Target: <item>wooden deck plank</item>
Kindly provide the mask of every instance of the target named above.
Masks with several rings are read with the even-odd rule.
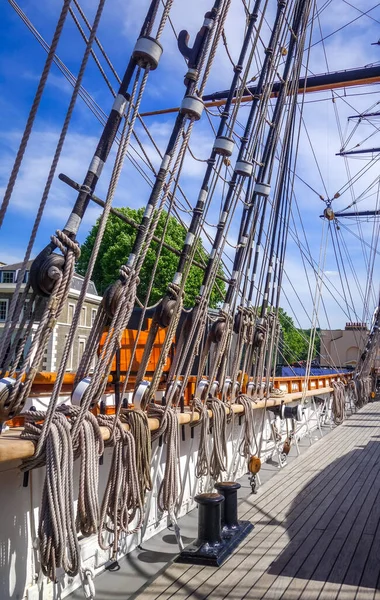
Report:
[[[268,528],[265,528],[263,536],[265,540],[268,536]],[[210,578],[210,583],[214,588],[215,586],[215,578],[214,576],[211,580]],[[264,547],[263,545],[264,551],[264,552],[270,550],[271,544],[267,549],[264,544]],[[221,571],[222,576],[226,579],[226,574],[224,569],[223,571]],[[254,540],[253,538],[253,543],[262,541],[255,538]],[[234,570],[235,565],[231,563],[231,570],[234,571],[235,569]],[[242,574],[241,573],[241,566],[243,565],[240,565],[239,570],[239,578]],[[230,584],[232,580],[228,574],[228,580]],[[219,589],[215,592],[217,597],[220,591]],[[200,590],[198,590],[197,594],[199,598],[200,596]],[[202,594],[202,597],[205,597],[206,594]],[[238,563],[241,559],[237,558]],[[258,530],[258,526],[256,526],[256,531]],[[256,558],[260,559],[260,555]],[[255,567],[255,572],[256,570],[257,564]],[[232,562],[235,559],[231,559]],[[229,566],[230,566],[228,562],[227,564]],[[275,530],[278,532],[278,529]]]
[[[259,524],[264,526],[266,517],[271,520],[273,516],[268,512],[274,507],[286,509],[293,498],[287,494],[286,497],[287,502],[279,503],[279,494],[273,499],[273,492],[271,495],[272,501],[269,505],[266,501],[267,493],[263,498],[259,495],[253,497],[254,500],[259,499],[260,503],[265,503],[268,510],[264,511],[262,509],[256,510],[257,514],[262,516],[262,519],[260,519]],[[164,591],[160,586],[165,578],[165,573],[157,579],[157,594],[151,596],[151,589],[149,586],[149,597],[156,598],[163,600],[169,597],[169,592],[178,592],[178,582],[171,583],[168,581]],[[196,575],[205,568],[197,566],[193,566],[186,577],[186,579]],[[352,440],[358,436],[357,432],[349,432],[345,440],[347,444],[352,437]],[[300,489],[303,487],[303,480],[298,473],[295,479],[296,479]],[[310,476],[310,469],[306,468],[307,473],[302,475],[306,481]],[[325,459],[328,463],[328,453],[323,453],[323,457],[322,464]],[[205,578],[211,576],[205,570],[203,574]],[[293,488],[294,495],[297,496],[297,488]],[[258,531],[258,525],[252,534],[255,535]],[[344,445],[341,440],[339,442],[341,449]],[[308,490],[302,492],[304,496],[307,495]],[[245,502],[244,506],[252,504],[249,502]],[[332,445],[332,452],[335,453],[334,445]],[[240,514],[244,515],[244,510],[240,510]],[[264,537],[268,536],[269,534],[268,530]],[[315,462],[315,457],[312,457],[313,462]],[[215,572],[213,569],[210,574]],[[279,474],[284,473],[282,470]],[[156,585],[154,581],[152,585]]]
[[[187,598],[219,600],[227,597],[233,599],[297,600],[331,600],[378,600],[375,591],[378,582],[380,545],[380,443],[376,436],[380,423],[380,403],[373,403],[363,408],[344,424],[317,442],[292,464],[274,476],[270,482],[262,487],[259,494],[243,504],[239,512],[241,518],[250,519],[256,528],[229,560],[219,569],[182,565],[172,565],[137,597],[142,600],[183,600]]]
[[[273,494],[272,497],[273,507],[276,508],[276,512],[269,515],[270,506],[269,509],[267,503],[259,498],[260,503],[266,504],[267,510],[263,512],[266,514],[255,524],[255,529],[252,535],[252,541],[247,549],[249,552],[255,547],[265,542],[271,530],[266,527],[269,519],[265,516],[268,514],[270,519],[276,528],[279,523],[276,519],[276,514],[280,514],[280,510],[286,511],[293,500],[297,499],[297,488],[294,487],[291,494],[287,494],[285,499],[282,503],[278,503],[278,494],[273,500]],[[215,587],[215,581],[219,579],[218,575],[225,576],[225,570],[219,570],[216,577],[215,570],[203,570],[203,576],[206,581],[209,577],[212,586]],[[177,599],[178,595],[178,583],[169,587],[167,591],[173,590],[173,594]],[[232,558],[233,563],[228,562],[227,565],[230,566],[232,571],[235,569],[234,558]],[[192,567],[194,574],[199,573],[199,567]],[[348,437],[356,438],[353,432],[348,435]],[[265,529],[263,534],[260,536],[260,529]],[[301,490],[304,484],[300,481],[300,488]],[[258,515],[262,514],[262,510],[258,510]],[[241,558],[237,558],[237,563],[241,562]],[[307,477],[310,477],[310,471],[309,469]],[[341,443],[341,448],[345,445]],[[169,597],[165,593],[165,598]],[[239,549],[243,550],[244,546]],[[200,594],[200,590],[198,590],[198,594]],[[186,597],[190,594],[186,594]]]
[[[332,575],[335,561],[344,547],[344,543],[349,535],[353,532],[355,521],[358,515],[363,510],[363,505],[366,497],[371,486],[374,482],[378,473],[380,465],[376,470],[372,468],[378,460],[378,452],[376,451],[367,465],[371,471],[363,485],[361,485],[360,476],[358,482],[354,486],[333,517],[333,522],[324,531],[322,539],[323,546],[312,551],[319,557],[318,565],[312,574],[308,574],[309,581],[300,597],[301,599],[312,597],[318,592],[323,596],[323,591],[326,580],[335,585],[337,577]],[[350,539],[347,547],[355,543],[354,550],[356,547],[356,540]],[[356,589],[352,589],[352,597],[355,597]],[[336,597],[336,595],[331,593],[331,598]],[[351,552],[350,547],[347,552]],[[336,521],[339,523],[336,527]],[[338,592],[339,588],[334,590]],[[343,578],[341,575],[341,582]]]
[[[380,523],[379,523],[375,532],[373,542],[369,553],[365,563],[356,598],[356,600],[362,600],[362,597],[366,599],[369,595],[368,589],[373,590],[373,598],[375,594],[376,587],[380,587],[379,576],[380,569],[379,565],[380,549]],[[380,498],[378,497],[376,501],[379,502]]]
[[[268,531],[267,529],[264,535],[264,539],[267,537]],[[256,526],[256,531],[257,533],[258,529]],[[213,578],[213,583],[214,581],[214,576]],[[224,575],[224,570],[223,573]],[[262,537],[261,535],[260,537]],[[198,592],[199,594],[199,591]]]
[[[318,496],[310,506],[311,514],[309,518],[304,519],[305,515],[303,515],[303,522],[301,522],[301,527],[297,531],[291,523],[287,522],[285,535],[281,536],[275,546],[277,554],[282,553],[279,559],[275,561],[275,568],[270,568],[270,564],[266,568],[267,560],[266,556],[263,559],[263,563],[260,568],[265,567],[263,575],[256,581],[255,586],[256,593],[263,591],[266,598],[278,598],[282,592],[281,580],[278,587],[272,584],[277,580],[279,575],[283,572],[287,582],[289,577],[293,577],[302,565],[305,564],[305,560],[311,552],[313,561],[318,556],[317,549],[320,547],[322,555],[328,545],[330,540],[329,538],[334,536],[334,531],[339,527],[339,523],[336,519],[336,515],[330,513],[330,519],[334,519],[334,526],[329,528],[329,535],[327,541],[323,539],[323,533],[318,537],[318,514],[321,514],[321,509],[324,505],[320,503],[320,499]],[[346,506],[351,505],[359,491],[359,485],[345,499]],[[342,478],[343,487],[340,489],[344,490],[346,483],[349,479],[350,469],[344,478]],[[327,500],[331,505],[331,494],[328,494]],[[308,539],[314,531],[315,540]],[[288,538],[290,534],[291,540],[288,544]],[[365,465],[363,459],[362,469]],[[267,590],[272,586],[272,591]],[[262,597],[258,593],[257,598]],[[312,545],[312,541],[317,542]]]
[[[314,531],[321,531],[320,542],[313,551],[306,559],[301,567],[284,595],[285,599],[291,591],[291,597],[298,598],[308,584],[308,579],[313,577],[314,572],[321,560],[321,558],[325,558],[325,552],[328,548],[330,540],[334,539],[335,532],[337,531],[336,523],[333,525],[326,527],[322,529],[318,527]],[[320,591],[318,583],[311,582],[307,588],[309,596],[315,598],[316,590]],[[332,514],[332,519],[336,520],[336,515]],[[368,469],[370,469],[372,463],[368,463]],[[338,508],[342,510],[342,502]],[[347,508],[347,501],[344,507]],[[344,499],[344,489],[342,496]]]

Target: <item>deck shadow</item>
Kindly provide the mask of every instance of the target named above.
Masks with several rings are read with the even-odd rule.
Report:
[[[290,542],[271,564],[267,572],[271,575],[279,576],[283,578],[302,579],[321,583],[320,588],[325,583],[379,589],[380,524],[380,442],[374,440],[379,436],[372,436],[366,445],[358,447],[331,462],[326,468],[334,473],[339,473],[335,480],[326,476],[325,469],[311,479],[291,505],[283,525]],[[311,494],[307,494],[308,487],[312,489]]]

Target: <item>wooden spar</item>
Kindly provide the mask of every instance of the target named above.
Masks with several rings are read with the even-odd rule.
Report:
[[[368,149],[367,148],[361,149],[356,150],[344,151],[337,153],[336,152],[336,156],[344,156],[360,154],[369,153],[376,153],[380,152],[380,147],[377,147]]]
[[[35,448],[34,443],[28,440],[20,439],[22,428],[16,428],[5,432],[0,437],[0,465],[3,463],[10,463],[6,470],[19,466],[20,461],[33,456]],[[300,391],[287,394],[282,398],[270,398],[266,401],[264,400],[252,401],[252,405],[254,409],[270,408],[276,406],[293,402],[301,399],[305,396],[308,397],[326,394],[333,391],[333,387],[327,386],[328,387],[315,388],[305,392]],[[188,424],[192,419],[191,411],[177,414],[178,421],[180,425]],[[243,406],[239,404],[231,404],[230,407],[226,407],[227,414],[231,412],[238,414],[242,414],[244,410]],[[148,418],[150,431],[156,431],[159,427],[159,420],[152,418]],[[110,430],[105,427],[101,427],[102,436],[105,441],[109,439],[110,435]],[[193,417],[194,422],[199,420],[199,414],[195,413]],[[330,380],[337,379],[338,375],[334,376],[329,376]],[[129,429],[129,425],[123,424],[125,430]],[[212,417],[212,412],[208,410],[210,417]]]
[[[376,83],[380,83],[380,65],[375,66],[350,70],[338,71],[333,73],[311,76],[306,79],[300,77],[298,89],[298,94],[316,92],[342,88],[358,86]],[[224,90],[203,96],[203,100],[207,108],[216,107],[224,105],[228,90]],[[141,117],[153,116],[178,112],[179,108],[176,107],[141,113]],[[255,87],[251,86],[247,88],[249,93],[241,98],[241,102],[250,102],[255,92]],[[280,83],[276,82],[273,86],[271,97],[277,97],[280,87]]]

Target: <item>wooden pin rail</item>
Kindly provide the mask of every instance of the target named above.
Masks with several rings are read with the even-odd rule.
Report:
[[[35,446],[32,441],[21,439],[22,428],[13,428],[3,433],[0,437],[0,471],[2,472],[16,468],[20,465],[22,460],[30,458],[34,455]],[[272,398],[252,401],[252,405],[254,409],[261,409],[265,407],[269,408],[280,405],[283,403],[287,404],[299,400],[304,397],[308,397],[326,394],[333,391],[333,387],[325,387],[321,388],[308,390],[304,393],[300,391],[286,394],[283,398]],[[189,424],[192,419],[191,411],[177,414],[178,422],[181,425]],[[244,413],[244,409],[242,405],[238,404],[231,404],[229,408],[226,407],[227,414],[231,411],[236,414],[240,414]],[[159,420],[154,418],[149,418],[149,427],[152,432],[159,428]],[[101,427],[102,436],[105,441],[109,440],[110,434],[109,429],[105,427]],[[195,413],[193,417],[193,421],[199,421],[199,414]],[[129,425],[124,425],[125,430],[129,429]],[[209,416],[212,417],[212,411],[209,409]]]

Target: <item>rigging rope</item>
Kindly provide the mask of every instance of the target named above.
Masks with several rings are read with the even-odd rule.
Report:
[[[0,209],[0,228],[1,228],[11,197],[22,162],[23,158],[32,130],[47,80],[54,58],[56,49],[59,42],[68,12],[71,0],[64,0],[60,15],[58,19],[56,27],[45,63],[28,118],[11,173],[4,196]]]

